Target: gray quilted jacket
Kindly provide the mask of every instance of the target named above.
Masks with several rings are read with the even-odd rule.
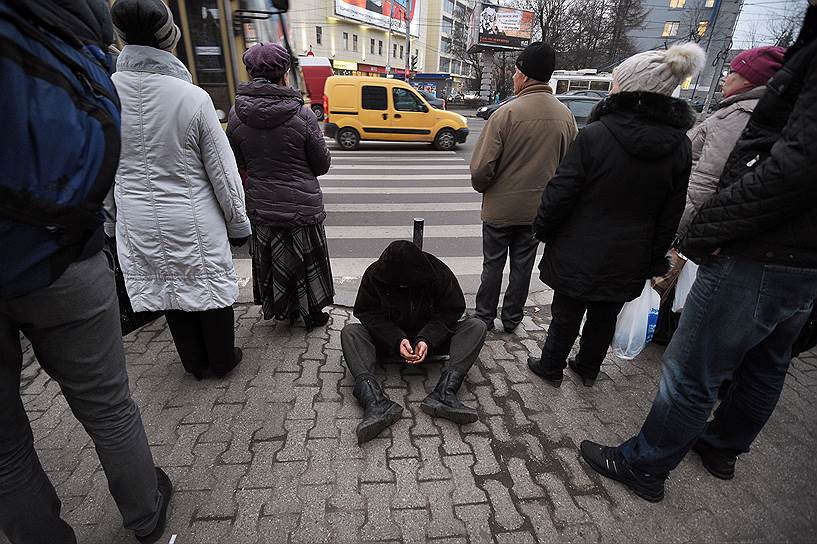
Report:
[[[700,208],[717,190],[720,177],[728,158],[759,100],[765,92],[766,87],[757,87],[746,92],[732,96],[722,101],[718,110],[704,121],[689,131],[688,136],[692,142],[692,168],[687,195],[685,210],[678,228],[678,235],[682,236]]]
[[[262,80],[256,80],[239,85],[235,105],[230,113],[227,134],[240,168],[246,171],[246,198],[248,215],[253,223],[283,228],[310,225],[322,222],[325,216],[321,189],[317,177],[326,173],[330,165],[330,155],[315,115],[306,107],[299,91]]]

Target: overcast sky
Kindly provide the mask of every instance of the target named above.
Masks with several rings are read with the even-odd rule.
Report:
[[[733,48],[740,49],[751,47],[753,40],[755,45],[767,44],[774,41],[776,29],[793,16],[802,14],[808,4],[807,0],[745,0],[742,12],[739,18],[735,34]],[[797,30],[799,30],[800,19],[797,19]]]

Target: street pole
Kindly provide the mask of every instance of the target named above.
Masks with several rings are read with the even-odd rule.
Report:
[[[731,38],[719,53],[719,58],[709,87],[701,114],[701,119],[705,118],[709,110],[716,89],[719,81],[722,76],[723,69],[728,55],[731,48]]]
[[[411,47],[410,42],[410,20],[412,4],[412,0],[407,0],[406,15],[405,19],[406,29],[406,83],[409,79],[410,67],[410,59],[411,55],[410,51]]]
[[[387,43],[387,55],[386,74],[387,79],[390,75],[391,69],[391,37],[392,31],[393,7],[393,3],[394,2],[390,3],[389,24]]]

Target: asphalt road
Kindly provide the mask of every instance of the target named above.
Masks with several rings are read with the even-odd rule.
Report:
[[[471,132],[466,142],[451,152],[440,152],[423,143],[363,143],[358,151],[348,152],[339,150],[334,141],[328,141],[332,154],[332,168],[328,174],[320,178],[327,215],[325,224],[337,294],[336,304],[352,305],[361,275],[391,241],[397,239],[411,239],[414,217],[425,219],[424,250],[431,252],[449,265],[458,277],[471,307],[478,287],[482,261],[480,207],[482,197],[471,188],[468,166],[474,147],[485,124],[481,119],[470,117],[468,121]],[[251,268],[246,247],[235,251],[236,263],[242,285],[242,300],[251,301]],[[535,278],[531,290],[540,293],[545,287]],[[531,303],[543,303],[534,297]]]

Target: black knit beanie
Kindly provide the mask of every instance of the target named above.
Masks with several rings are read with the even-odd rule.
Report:
[[[516,62],[517,68],[525,75],[535,80],[547,83],[550,79],[556,66],[555,51],[549,44],[541,42],[533,42],[524,49],[519,55]]]
[[[179,29],[174,23],[172,14],[168,6],[161,0],[117,0],[111,9],[111,14],[115,30],[125,44],[148,46],[168,51],[173,49],[179,41],[180,35]]]

